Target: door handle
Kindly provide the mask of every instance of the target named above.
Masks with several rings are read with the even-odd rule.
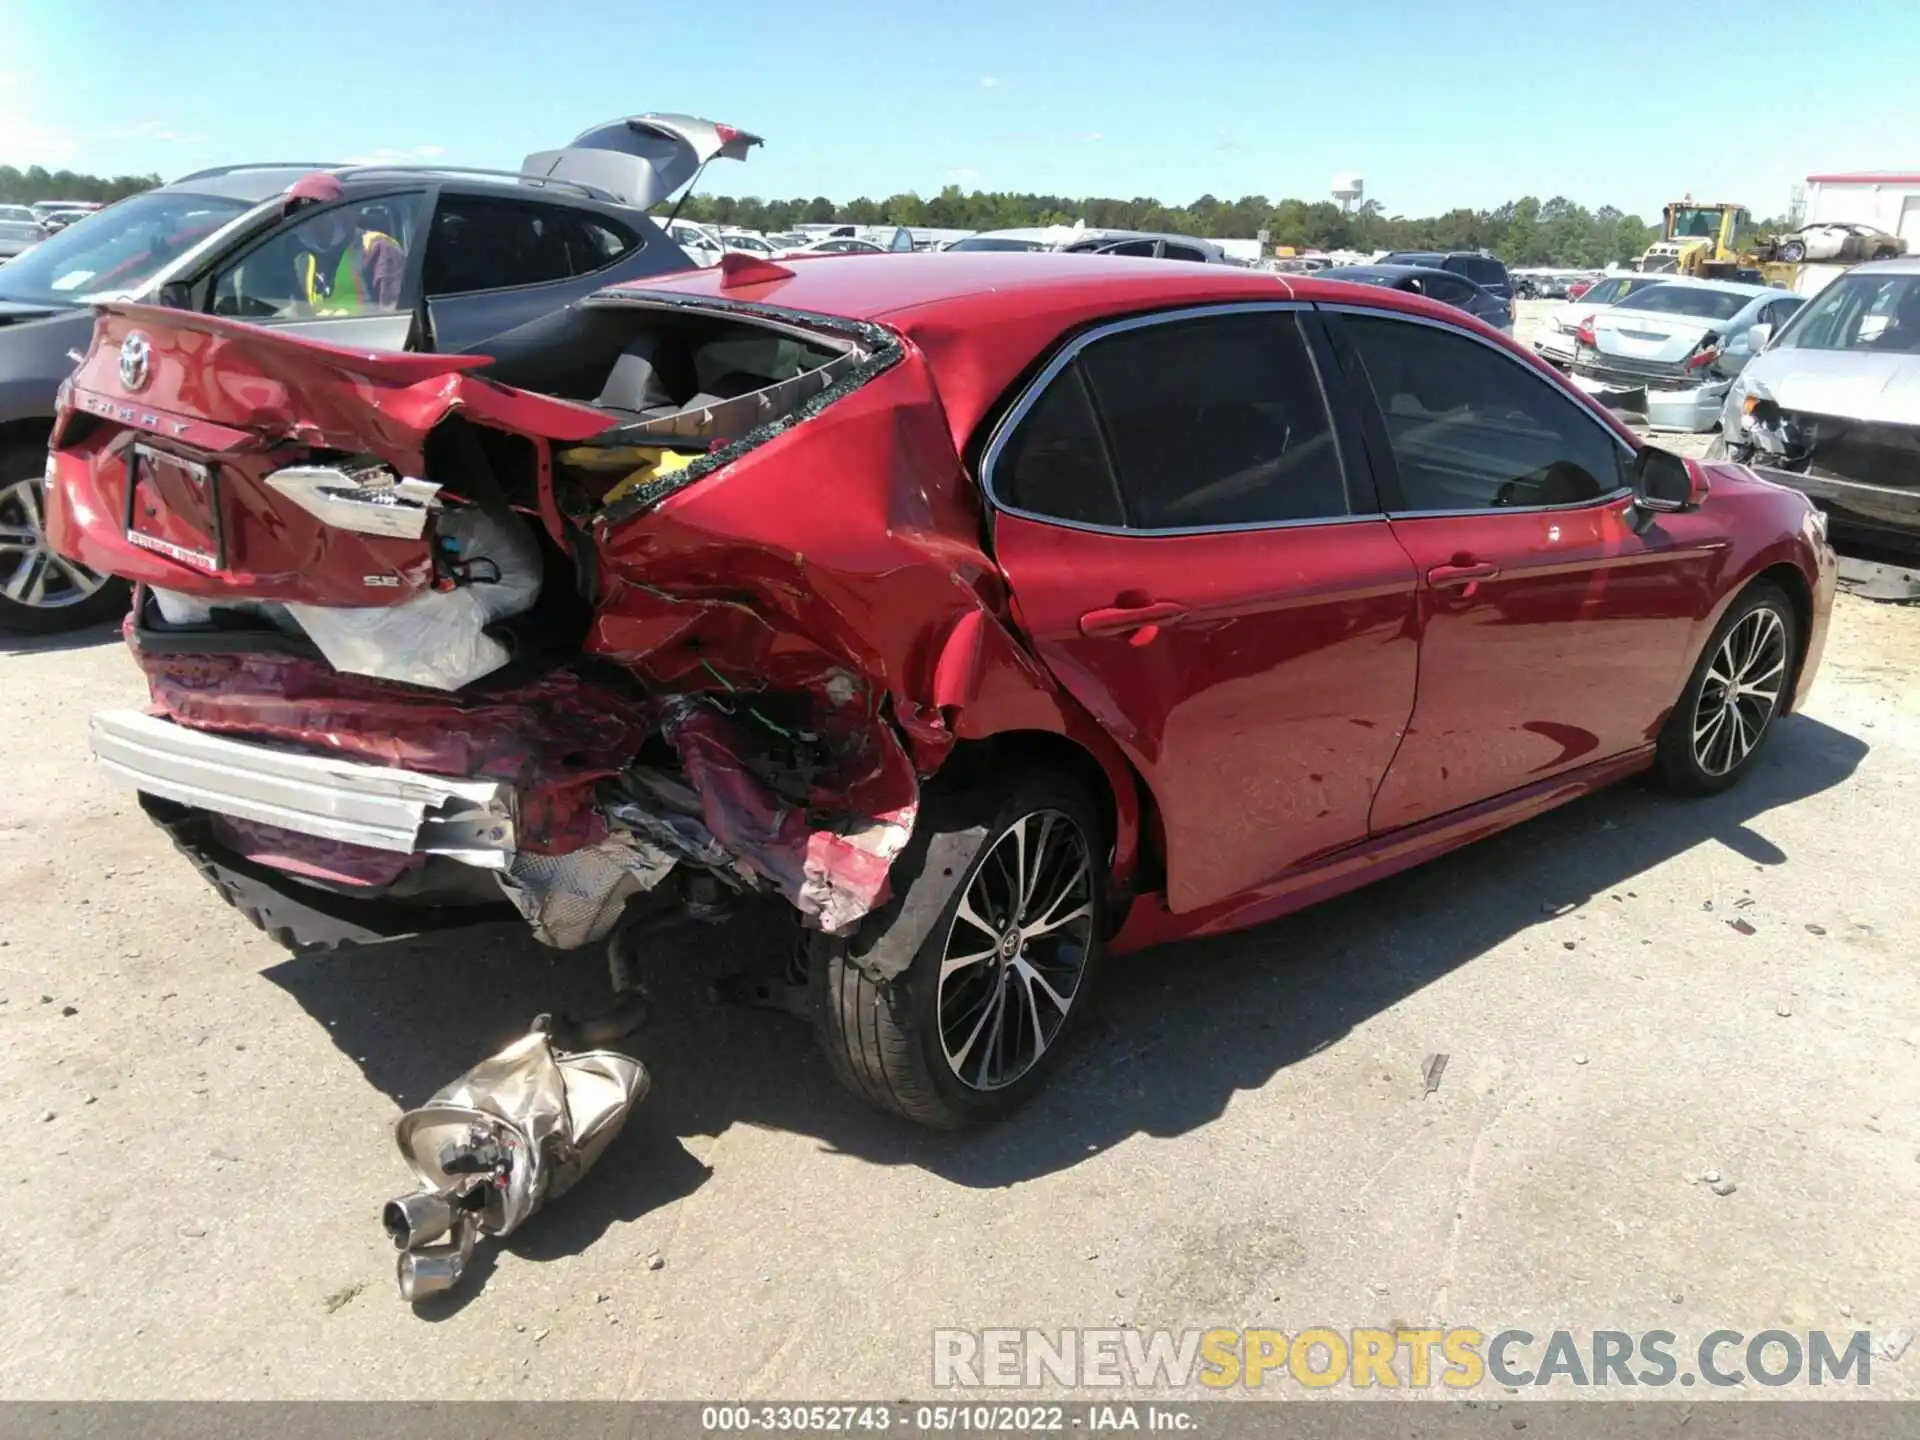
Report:
[[[1429,585],[1436,588],[1460,586],[1497,577],[1500,572],[1498,566],[1490,563],[1471,563],[1436,566],[1428,570],[1426,576]]]
[[[1153,602],[1144,605],[1101,608],[1088,611],[1080,617],[1079,626],[1082,634],[1088,637],[1117,636],[1144,629],[1174,624],[1187,617],[1188,608],[1173,602]]]

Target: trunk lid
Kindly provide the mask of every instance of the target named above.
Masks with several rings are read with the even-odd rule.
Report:
[[[745,160],[751,148],[763,144],[762,138],[734,127],[695,117],[675,114],[647,114],[608,122],[583,132],[562,149],[532,153],[522,162],[522,173],[572,181],[605,190],[631,206],[644,209],[661,202],[691,183],[713,158]]]
[[[506,389],[470,374],[486,357],[356,351],[236,321],[129,303],[101,305],[92,346],[64,393],[51,459],[48,536],[59,552],[93,569],[199,599],[381,608],[409,598],[435,582],[434,529],[440,483],[426,477],[428,436],[451,415],[562,441],[581,440],[607,427],[610,417],[589,407]]]
[[[1679,365],[1696,350],[1705,336],[1717,327],[1715,321],[1694,317],[1609,308],[1596,310],[1591,322],[1601,355]]]

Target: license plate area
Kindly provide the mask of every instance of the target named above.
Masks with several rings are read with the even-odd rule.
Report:
[[[217,573],[225,569],[226,559],[217,473],[212,467],[137,443],[128,450],[127,501],[125,531],[128,542],[205,573]]]

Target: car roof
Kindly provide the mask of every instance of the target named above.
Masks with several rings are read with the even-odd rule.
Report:
[[[228,198],[257,204],[284,192],[299,179],[317,172],[334,173],[346,189],[402,183],[454,182],[463,187],[519,194],[544,190],[555,196],[618,204],[611,195],[586,185],[508,171],[469,170],[453,167],[343,164],[335,162],[272,162],[231,166],[197,172],[160,187],[164,191]]]
[[[604,295],[754,305],[888,325],[918,347],[933,365],[955,443],[963,447],[1009,387],[1064,334],[1120,316],[1211,304],[1296,301],[1342,303],[1408,313],[1470,327],[1476,323],[1462,311],[1414,294],[1303,275],[1281,275],[1238,267],[1096,255],[1014,251],[942,251],[859,257],[818,256],[776,264],[789,273],[780,279],[727,286],[728,271],[714,267],[637,280],[599,292]]]

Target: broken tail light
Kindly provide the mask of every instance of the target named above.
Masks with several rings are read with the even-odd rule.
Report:
[[[1684,362],[1684,370],[1691,372],[1705,368],[1718,359],[1721,353],[1720,338],[1716,332],[1708,332],[1701,340],[1695,350]]]
[[[1597,340],[1591,317],[1580,323],[1575,333],[1575,339],[1577,344],[1590,348],[1597,348]]]

